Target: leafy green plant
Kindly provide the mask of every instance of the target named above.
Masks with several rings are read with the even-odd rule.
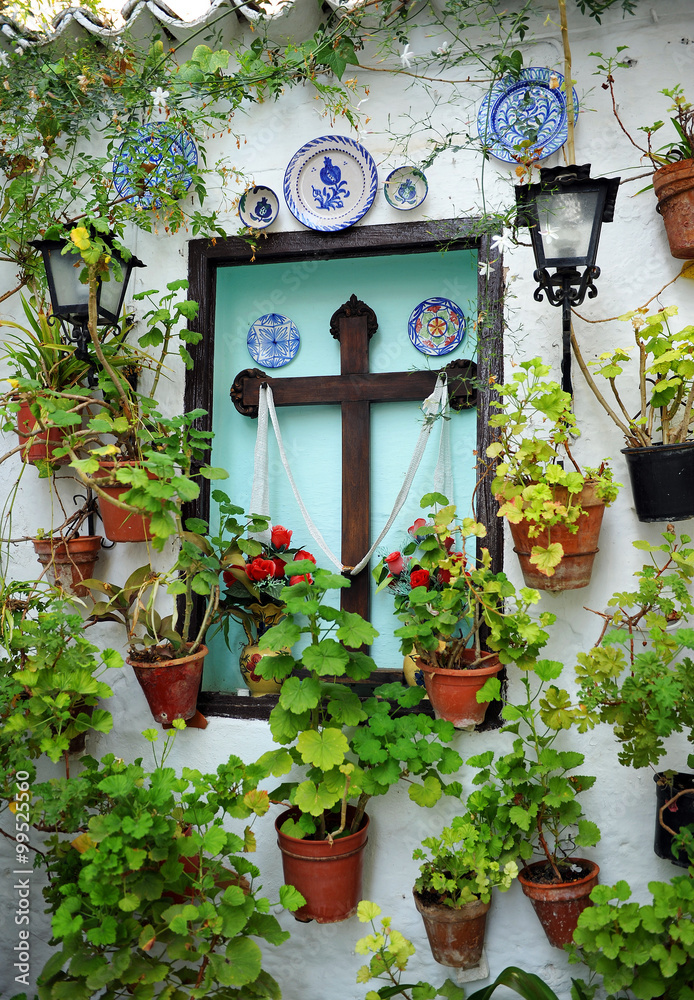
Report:
[[[288,616],[260,637],[259,648],[280,651],[278,656],[264,657],[254,669],[258,675],[284,681],[277,705],[270,714],[270,728],[274,741],[287,747],[265,753],[259,763],[274,776],[286,775],[296,764],[302,768],[305,778],[284,783],[271,793],[273,800],[286,800],[299,811],[299,816],[284,823],[283,832],[296,837],[314,836],[321,840],[347,828],[347,800],[357,800],[349,832],[358,830],[369,797],[384,794],[402,778],[410,782],[409,796],[420,805],[433,806],[445,789],[447,795],[460,793],[457,782],[445,787],[440,775],[456,773],[462,762],[458,753],[443,745],[455,736],[452,724],[417,713],[405,714],[425,697],[421,688],[404,688],[398,683],[381,685],[365,700],[343,681],[362,682],[368,680],[377,665],[358,647],[370,643],[377,634],[374,628],[359,615],[326,604],[327,593],[350,585],[344,577],[316,567],[310,559],[288,563],[284,571],[297,581],[280,592]],[[298,653],[280,652],[293,647],[306,636],[309,643]],[[305,676],[289,676],[301,670]]]

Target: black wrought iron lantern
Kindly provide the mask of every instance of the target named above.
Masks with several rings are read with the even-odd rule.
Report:
[[[35,240],[30,244],[42,253],[50,295],[53,316],[58,320],[71,326],[72,330],[66,337],[77,345],[75,355],[79,360],[90,361],[87,349],[90,338],[88,324],[89,302],[89,284],[79,280],[85,265],[80,256],[70,253],[63,253],[65,241]],[[97,303],[97,322],[99,326],[110,327],[119,322],[133,268],[147,266],[133,255],[127,261],[113,248],[108,266],[108,281],[100,276],[97,281],[96,299]],[[118,266],[121,272],[122,280],[117,279]]]
[[[620,178],[590,178],[590,164],[540,169],[540,183],[516,186],[517,225],[529,227],[536,264],[534,279],[539,283],[533,297],[540,302],[545,294],[552,305],[562,307],[563,333],[562,387],[571,394],[571,307],[580,305],[587,294],[591,299],[598,294],[594,283],[601,271],[595,264],[602,224],[613,220],[614,209]]]

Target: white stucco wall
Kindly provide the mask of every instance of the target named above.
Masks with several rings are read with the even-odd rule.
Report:
[[[610,53],[624,43],[636,65],[616,77],[620,110],[631,129],[666,117],[667,101],[657,91],[678,82],[690,86],[694,67],[694,0],[649,0],[629,19],[608,11],[600,27],[571,8],[571,41],[581,113],[576,133],[576,162],[592,162],[594,174],[627,176],[645,171],[611,115],[609,93],[601,88],[591,51]],[[575,408],[583,434],[573,450],[582,465],[595,465],[608,454],[625,489],[605,517],[592,583],[588,589],[542,598],[542,605],[559,616],[547,654],[563,660],[569,669],[561,682],[571,688],[575,652],[589,647],[599,634],[598,620],[583,607],[601,610],[614,590],[626,588],[642,560],[630,544],[634,538],[657,540],[661,527],[636,521],[619,435],[594,402],[575,369]],[[603,727],[585,736],[565,734],[564,744],[586,752],[585,773],[597,775],[597,784],[583,796],[586,815],[600,826],[603,840],[590,854],[600,864],[603,883],[627,878],[639,899],[646,899],[649,880],[670,878],[677,870],[653,855],[654,794],[650,772],[621,768],[610,731]],[[410,895],[417,866],[410,856],[422,837],[437,831],[451,817],[454,804],[447,800],[431,811],[413,806],[403,787],[370,804],[371,833],[366,856],[364,891],[418,947],[409,978],[441,982],[449,972],[434,963]],[[621,187],[613,223],[604,227],[598,261],[602,270],[597,296],[578,310],[589,318],[616,316],[645,302],[678,273],[680,263],[671,258],[652,192],[635,196],[643,181]],[[323,1000],[328,995],[344,1000],[362,999],[366,988],[355,985],[355,973],[364,960],[352,950],[363,929],[356,919],[334,926],[302,925],[282,913],[280,919],[293,935],[280,949],[264,945],[265,965],[280,982],[285,1000]],[[237,115],[236,126],[246,134],[233,162],[251,178],[280,192],[286,163],[303,142],[330,131],[351,134],[346,123],[328,123],[310,89],[299,87],[278,101],[250,107],[248,118]],[[581,971],[550,946],[518,884],[507,895],[496,898],[489,917],[486,950],[492,977],[512,963],[539,974],[563,998],[569,998],[570,978]],[[510,283],[506,356],[507,375],[516,362],[539,353],[560,372],[561,311],[533,300],[531,249],[519,246],[505,256]],[[415,134],[406,157],[394,150],[387,129],[403,131],[407,115],[420,122],[431,102],[409,79],[359,71],[359,81],[370,86],[369,121],[358,135],[378,162],[380,178],[405,159],[418,160],[423,154],[427,132]],[[478,215],[482,160],[477,152],[444,153],[427,171],[430,195],[422,208],[401,217],[379,195],[362,225]],[[181,733],[170,761],[212,771],[232,751],[251,761],[272,745],[266,723],[211,718],[207,730]],[[109,737],[91,736],[87,748],[95,757],[111,750],[127,759],[150,755],[141,733],[152,721],[135,678],[126,668],[109,678],[115,692],[109,706],[116,723]],[[186,236],[135,233],[129,245],[149,267],[135,275],[135,290],[158,287],[187,273]],[[31,467],[24,472],[10,532],[16,539],[50,522],[49,492]],[[553,3],[540,3],[532,41],[523,46],[526,64],[562,68],[558,25],[543,22],[548,11],[556,21]],[[270,816],[256,823],[259,863],[268,895],[275,898],[283,877]],[[475,130],[474,117],[483,86],[458,86],[461,97],[435,113],[442,129]],[[47,955],[48,929],[36,875],[32,899],[32,973],[37,975]],[[483,167],[487,204],[509,204],[514,176],[511,168],[492,160]],[[629,343],[626,324],[592,327],[576,320],[577,335],[588,358],[606,347],[606,336]],[[0,991],[9,998],[15,991],[9,948],[16,942],[11,913],[2,910],[7,923],[0,934]],[[102,552],[98,573],[107,581],[122,578],[138,564],[126,545]],[[459,734],[455,745],[464,758],[489,747],[502,751],[511,742],[501,734]],[[694,285],[683,280],[663,293],[661,304],[678,303],[683,326],[694,314]],[[37,570],[30,545],[14,546],[9,577],[32,578]],[[434,50],[445,39],[413,26],[409,45],[415,55]],[[162,388],[163,405],[176,409],[182,400],[182,372]],[[2,900],[12,898],[9,843],[1,842]],[[672,740],[666,765],[685,770],[687,745],[684,737]],[[209,160],[229,151],[234,140],[229,136],[210,142]],[[271,231],[300,229],[285,207]],[[9,491],[21,467],[2,466],[2,493]],[[506,570],[517,585],[523,582],[508,541]],[[112,646],[120,643],[120,634],[104,625],[100,638]],[[0,285],[10,287],[13,269],[0,264]],[[450,93],[446,83],[429,83],[444,99]],[[228,214],[228,233],[238,230],[237,218]],[[72,484],[60,482],[63,496],[72,496]],[[374,66],[379,55],[370,52],[362,61]],[[543,165],[563,162],[557,153]],[[10,302],[0,307],[9,317]]]

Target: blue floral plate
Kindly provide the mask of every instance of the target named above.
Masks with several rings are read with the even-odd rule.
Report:
[[[187,192],[193,182],[191,168],[197,166],[198,158],[196,144],[190,134],[167,122],[146,124],[136,129],[124,139],[114,160],[113,169],[114,185],[119,196],[133,203],[138,203],[144,208],[160,208],[163,200],[154,196],[152,188],[163,188],[174,197],[180,197]]]
[[[284,180],[284,196],[289,209],[296,219],[308,228],[319,231],[330,232],[346,229],[360,220],[370,208],[376,195],[378,180],[376,164],[366,149],[351,138],[330,134],[308,142],[295,153],[287,167]]]
[[[567,117],[566,96],[562,88],[564,81],[563,75],[543,67],[530,67],[521,71],[518,80],[509,75],[498,81],[482,102],[477,119],[478,133],[483,142],[485,151],[506,162],[516,162],[520,154],[530,150],[537,151],[538,159],[543,159],[560,149],[567,140]],[[579,114],[578,96],[573,88],[574,115]],[[521,147],[520,143],[530,142],[530,147]]]
[[[391,172],[384,183],[384,195],[389,205],[394,208],[403,211],[413,210],[423,204],[428,192],[428,183],[425,174],[414,166],[401,166]]]
[[[420,353],[433,356],[440,356],[450,353],[463,341],[466,329],[466,320],[462,309],[452,301],[441,297],[433,297],[420,302],[413,311],[408,322],[408,331],[411,342]]]
[[[264,186],[256,186],[246,191],[241,197],[239,205],[239,215],[244,225],[250,228],[259,230],[268,227],[277,217],[279,213],[279,199],[273,190]]]
[[[256,362],[266,368],[279,368],[289,363],[295,356],[300,346],[300,336],[297,327],[288,317],[277,314],[268,314],[260,317],[251,325],[247,337],[247,344],[249,352]]]

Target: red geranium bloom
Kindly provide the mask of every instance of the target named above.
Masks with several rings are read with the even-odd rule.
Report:
[[[232,587],[236,581],[234,575],[228,570],[223,571],[223,579],[227,587]]]
[[[447,584],[451,581],[451,574],[450,570],[439,568],[437,571],[438,580],[442,583]]]
[[[315,565],[316,561],[314,556],[306,550],[302,549],[296,552],[294,557],[294,561],[298,561],[304,559],[311,560]]]
[[[265,559],[261,557],[256,557],[246,567],[246,571],[249,578],[256,582],[261,581],[269,577],[274,575],[275,566],[274,561]]]
[[[429,571],[424,569],[416,569],[410,573],[410,584],[413,589],[419,586],[429,587],[430,575]]]
[[[312,576],[309,574],[304,574],[300,575],[291,576],[289,580],[290,585],[294,585],[301,582],[305,582],[309,584],[313,584]]]
[[[446,551],[450,552],[451,549],[454,543],[454,537],[449,536],[444,540],[443,544]]]
[[[391,575],[396,576],[402,572],[404,567],[404,560],[402,555],[399,551],[395,551],[387,555],[384,560]]]
[[[287,548],[290,544],[292,535],[292,531],[287,529],[279,525],[277,525],[272,528],[271,535],[271,543],[276,549]]]

